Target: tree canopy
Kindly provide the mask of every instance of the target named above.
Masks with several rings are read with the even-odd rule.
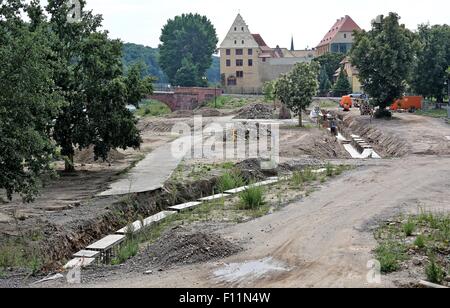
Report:
[[[325,71],[329,81],[332,82],[334,77],[335,72],[338,70],[341,64],[340,64],[344,59],[347,55],[340,53],[326,53],[312,60],[320,64],[321,69],[321,73],[322,75],[322,70]]]
[[[446,25],[437,25],[433,26],[425,25],[420,25],[418,35],[420,44],[418,50],[417,60],[412,80],[412,84],[415,91],[422,96],[436,99],[437,103],[442,103],[447,91],[447,87],[445,83],[447,79],[446,71],[450,64],[450,26]]]
[[[7,196],[10,200],[14,192],[20,194],[25,201],[30,201],[37,192],[41,184],[42,177],[51,173],[50,163],[56,148],[49,138],[52,122],[61,104],[61,100],[55,89],[52,68],[54,64],[50,47],[53,37],[47,31],[45,27],[24,22],[20,16],[20,11],[24,10],[30,14],[36,7],[34,2],[29,6],[25,5],[20,1],[9,1],[0,6],[0,154],[0,187],[6,190]]]
[[[404,95],[407,80],[410,76],[411,69],[415,54],[414,49],[414,43],[415,41],[413,33],[404,26],[399,23],[400,17],[394,13],[390,13],[389,16],[381,18],[381,23],[373,22],[371,31],[363,31],[355,33],[355,40],[351,53],[351,62],[358,68],[360,80],[365,91],[373,98],[375,105],[380,107],[379,114],[384,114],[385,108],[396,100]]]
[[[327,74],[325,67],[321,67],[319,77],[319,93],[320,95],[324,96],[328,95],[332,87],[332,84]]]
[[[277,98],[299,117],[299,126],[302,126],[302,113],[312,102],[313,97],[317,94],[319,85],[318,80],[318,76],[320,67],[318,63],[314,62],[310,63],[297,63],[290,73],[286,75],[282,75],[277,81],[275,85],[275,94]]]
[[[344,68],[342,66],[337,80],[333,88],[334,95],[339,97],[350,94],[352,92],[352,88],[346,72]]]
[[[163,28],[160,40],[163,43],[159,46],[160,52],[160,65],[171,83],[176,86],[204,86],[206,81],[204,78],[207,70],[212,64],[212,56],[216,51],[218,40],[215,28],[207,17],[196,14],[184,14],[173,19],[169,19],[167,23]]]

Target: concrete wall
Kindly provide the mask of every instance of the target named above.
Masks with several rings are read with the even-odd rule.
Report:
[[[174,91],[168,92],[162,92],[156,91],[149,98],[157,100],[162,102],[169,106],[172,111],[183,110],[193,110],[201,106],[205,102],[212,99],[217,96],[222,96],[222,89],[206,88],[196,88],[175,88]]]
[[[281,74],[285,74],[290,72],[297,63],[303,63],[307,62],[308,63],[312,61],[312,58],[273,58],[275,59],[270,59],[265,63],[260,64],[260,74],[262,83],[274,80],[280,77]]]

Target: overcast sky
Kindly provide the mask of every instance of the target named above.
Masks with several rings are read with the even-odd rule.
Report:
[[[426,23],[437,24],[450,23],[450,0],[430,0],[426,1],[410,0],[280,0],[228,0],[222,1],[205,0],[87,0],[89,8],[104,16],[104,28],[110,31],[111,37],[121,39],[126,42],[132,42],[157,48],[161,29],[168,19],[182,13],[199,13],[208,17],[215,27],[220,41],[224,38],[239,11],[247,23],[252,33],[259,33],[272,48],[278,45],[289,48],[291,36],[293,34],[296,49],[302,49],[308,47],[315,47],[337,19],[345,15],[350,15],[362,28],[369,29],[371,20],[377,15],[386,14],[392,11],[400,14],[402,21],[411,29],[415,29],[419,23]]]

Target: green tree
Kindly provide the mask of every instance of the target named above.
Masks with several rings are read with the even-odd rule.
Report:
[[[337,80],[333,88],[334,95],[339,97],[350,94],[352,92],[352,88],[347,75],[346,72],[342,66]]]
[[[433,26],[425,25],[420,25],[418,33],[420,44],[418,52],[417,63],[412,80],[413,89],[419,94],[425,97],[435,99],[438,105],[442,104],[447,91],[445,83],[447,79],[446,71],[450,63],[450,26],[444,25],[437,25]]]
[[[126,109],[127,102],[136,102],[138,96],[134,91],[129,97],[126,80],[123,76],[122,55],[122,43],[118,40],[109,40],[107,32],[99,30],[102,22],[102,17],[83,10],[81,20],[74,22],[68,22],[67,17],[69,10],[65,0],[48,0],[47,10],[50,15],[49,26],[58,39],[52,47],[59,64],[55,69],[56,75],[56,84],[64,95],[65,105],[57,118],[53,132],[53,138],[61,148],[61,154],[67,157],[66,164],[66,171],[74,171],[74,158],[75,148],[82,149],[94,146],[94,158],[106,159],[110,150],[116,148],[139,147],[141,140],[136,124],[136,120],[132,113]],[[86,6],[86,1],[80,1],[82,9]]]
[[[127,88],[127,104],[132,105],[139,107],[139,103],[148,95],[153,94],[153,86],[154,78],[149,76],[145,76],[144,64],[140,63],[136,63],[129,68],[127,75],[125,79],[125,83]]]
[[[276,80],[274,81],[269,81],[264,83],[263,86],[263,90],[264,98],[266,102],[274,102],[276,98],[275,94],[275,90]]]
[[[172,84],[176,86],[190,86],[194,85],[203,86],[204,84],[203,76],[205,76],[207,69],[212,65],[212,56],[215,52],[218,41],[215,28],[207,17],[196,14],[184,14],[169,20],[163,28],[160,40],[163,43],[159,46],[160,50],[160,64]]]
[[[312,97],[317,94],[319,85],[318,80],[319,68],[319,64],[315,62],[310,63],[298,63],[288,75],[281,76],[277,81],[275,87],[275,94],[277,98],[299,117],[299,126],[302,127],[302,113],[312,102]]]
[[[325,67],[321,67],[320,73],[319,76],[319,94],[323,96],[324,96],[328,95],[332,87],[332,84],[329,78],[328,77]]]
[[[55,147],[49,136],[52,125],[52,121],[56,115],[61,102],[55,90],[55,86],[52,80],[52,53],[50,49],[50,44],[54,37],[37,21],[39,7],[36,1],[32,1],[29,6],[18,0],[11,0],[1,4],[0,9],[0,154],[0,188],[6,190],[7,197],[11,200],[14,193],[20,194],[24,201],[31,201],[39,191],[44,176],[53,174],[50,165],[55,153]],[[33,22],[25,23],[21,17],[21,10],[27,11]]]
[[[397,99],[401,98],[404,94],[406,86],[406,80],[409,78],[411,70],[411,64],[414,60],[415,53],[414,43],[415,41],[413,33],[404,26],[399,24],[400,17],[396,13],[391,13],[386,17],[382,17],[380,23],[374,22],[370,31],[363,31],[355,33],[355,41],[351,53],[351,63],[357,67],[359,71],[359,78],[365,90],[373,99],[375,104],[380,108],[377,112],[377,116],[390,115],[385,109]]]
[[[341,65],[341,63],[347,55],[340,53],[326,53],[312,60],[320,64],[321,68],[321,70],[324,69],[330,82],[333,80],[335,72],[338,70]]]

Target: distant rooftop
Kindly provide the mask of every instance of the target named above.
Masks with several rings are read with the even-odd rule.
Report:
[[[330,30],[327,33],[321,41],[317,47],[320,47],[329,44],[335,38],[338,33],[343,32],[351,32],[355,30],[362,30],[350,16],[346,15],[346,16],[341,18],[337,20]]]

